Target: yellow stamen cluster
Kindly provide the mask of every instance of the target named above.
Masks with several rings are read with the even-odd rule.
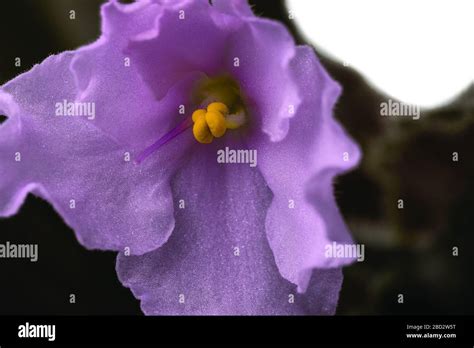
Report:
[[[213,102],[207,106],[207,110],[201,109],[196,110],[192,115],[192,119],[194,123],[193,128],[193,134],[196,140],[201,143],[207,144],[213,141],[214,137],[218,138],[223,136],[226,132],[227,128],[231,128],[226,119],[229,113],[229,109],[224,103],[218,102]]]

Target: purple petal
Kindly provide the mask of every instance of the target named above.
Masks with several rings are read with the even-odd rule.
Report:
[[[228,13],[228,14],[246,17],[255,17],[249,5],[247,0],[212,0],[212,5],[220,11],[224,13]]]
[[[221,72],[223,55],[225,51],[227,32],[218,27],[210,16],[217,11],[206,1],[198,0],[196,1],[183,1],[180,6],[171,6],[171,3],[163,7],[160,18],[156,25],[155,30],[150,30],[147,35],[143,35],[130,43],[126,52],[136,64],[143,78],[149,85],[158,99],[162,98],[174,84],[194,73],[199,72],[213,75]]]
[[[138,166],[132,161],[136,155],[183,120],[185,116],[178,113],[180,104],[189,105],[189,95],[195,76],[176,84],[159,103],[141,79],[133,62],[127,67],[122,50],[132,39],[154,27],[161,8],[146,1],[132,6],[125,6],[115,2],[102,6],[102,36],[98,41],[75,52],[49,58],[43,63],[4,86],[5,95],[0,101],[9,119],[0,129],[0,166],[3,174],[0,178],[1,197],[0,214],[6,216],[16,212],[29,191],[48,199],[74,231],[80,242],[89,248],[121,250],[128,247],[131,254],[140,254],[160,246],[167,240],[174,226],[173,205],[169,179],[186,153],[192,138],[190,134],[183,134],[178,142],[167,144],[166,151],[153,156],[153,160]],[[96,107],[96,117],[92,121],[82,117],[54,117],[55,104],[64,100],[75,102],[93,102]],[[14,162],[14,154],[21,151],[22,162]],[[130,152],[130,161],[124,160]]]
[[[287,134],[289,120],[293,115],[289,108],[297,108],[299,102],[296,81],[289,66],[296,49],[293,39],[284,26],[275,21],[259,18],[253,15],[246,1],[216,1],[212,7],[207,1],[188,1],[181,6],[164,7],[156,29],[149,35],[143,36],[133,41],[126,50],[136,64],[143,78],[154,92],[157,98],[162,98],[175,83],[197,72],[212,76],[223,74],[230,74],[237,80],[244,94],[255,127],[262,127],[265,133],[273,140],[280,140]]]
[[[176,209],[176,227],[168,242],[159,249],[140,256],[127,256],[120,252],[117,262],[117,272],[122,283],[131,289],[136,297],[141,300],[142,310],[147,314],[224,315],[255,314],[259,315],[290,314],[333,314],[342,280],[341,269],[317,270],[306,295],[297,294],[295,286],[281,277],[277,268],[265,234],[264,222],[267,208],[271,200],[271,194],[258,170],[243,164],[217,164],[215,150],[224,147],[223,143],[211,144],[212,152],[207,148],[194,154],[189,163],[181,169],[173,181],[173,192],[176,200],[184,204],[184,209]]]
[[[245,94],[254,126],[261,128],[269,136],[272,141],[278,141],[284,138],[288,131],[289,120],[293,115],[290,110],[297,108],[300,102],[296,80],[290,67],[290,62],[296,51],[296,47],[292,38],[285,27],[280,23],[270,20],[254,17],[247,18],[244,25],[229,39],[232,43],[229,50],[227,62],[232,62],[236,58],[240,59],[238,68],[228,63],[227,68],[236,78]]]
[[[88,100],[92,99],[96,102],[97,116],[93,123],[120,143],[143,149],[145,145],[156,139],[157,127],[169,128],[171,119],[160,110],[160,104],[155,100],[154,96],[137,72],[137,64],[130,57],[122,52],[132,39],[154,27],[155,22],[160,12],[160,7],[155,4],[148,4],[147,1],[127,6],[116,2],[108,3],[102,6],[102,36],[95,42],[76,51],[71,66],[78,89],[78,100]],[[186,98],[175,100],[173,115],[178,115],[179,104],[186,104]]]
[[[349,245],[352,241],[334,199],[333,186],[334,177],[354,167],[360,159],[359,149],[332,116],[332,110],[340,92],[340,87],[332,80],[321,66],[311,48],[307,47],[300,47],[292,64],[292,68],[297,76],[302,102],[290,124],[289,133],[283,141],[274,143],[257,134],[248,146],[258,148],[259,160],[258,166],[274,195],[266,220],[267,235],[279,269],[283,277],[299,286],[299,291],[305,291],[313,268],[337,267],[352,262],[354,258],[329,258],[325,256],[326,246],[334,242]]]
[[[174,226],[173,203],[169,180],[191,141],[191,134],[183,134],[180,142],[167,144],[167,150],[151,161],[138,166],[133,163],[134,149],[118,143],[91,121],[79,116],[55,116],[55,104],[64,100],[76,101],[77,89],[70,65],[74,54],[67,53],[51,57],[41,64],[3,86],[0,108],[10,118],[0,126],[0,167],[2,171],[0,178],[1,197],[0,212],[2,216],[14,214],[26,195],[30,191],[48,200],[69,226],[73,228],[80,242],[88,248],[123,250],[128,247],[132,254],[140,254],[158,247],[167,240]],[[171,123],[170,117],[181,119],[176,113],[175,103],[177,96],[171,91],[168,97],[156,113],[166,116],[164,124]],[[155,127],[157,138],[170,129]],[[99,104],[104,101],[91,95],[89,101]],[[16,152],[21,153],[21,162],[14,161]],[[128,150],[131,156],[130,162],[125,160]]]
[[[0,125],[0,181],[0,216],[10,216],[16,213],[19,207],[23,202],[28,192],[36,186],[35,184],[26,182],[22,177],[22,163],[14,160],[18,155],[21,160],[21,153],[18,138],[21,133],[21,122],[18,116],[18,108],[9,94],[0,91],[0,114],[10,117],[4,123]]]

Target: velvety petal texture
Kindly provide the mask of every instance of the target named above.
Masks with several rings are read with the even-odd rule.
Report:
[[[141,307],[146,314],[189,315],[257,315],[332,314],[335,310],[342,277],[341,269],[319,270],[315,272],[310,287],[305,295],[298,294],[295,286],[280,275],[268,244],[265,229],[265,215],[272,198],[272,194],[258,170],[245,164],[221,164],[216,162],[215,154],[225,144],[218,142],[194,154],[191,159],[173,179],[173,196],[181,202],[181,208],[176,210],[176,226],[170,239],[163,247],[141,256],[130,256],[120,253],[117,262],[117,272],[122,283],[131,288],[136,297],[141,300]],[[239,145],[226,144],[231,148]]]
[[[141,32],[149,30],[145,23],[152,26],[157,15],[156,5],[127,7],[114,2],[103,6],[103,36],[95,43],[75,51],[52,56],[31,70],[2,86],[2,96],[0,108],[10,118],[0,126],[0,154],[2,175],[0,185],[5,187],[1,194],[3,216],[14,214],[29,191],[50,201],[66,222],[75,232],[80,242],[88,248],[123,251],[139,254],[155,249],[166,241],[174,227],[173,204],[169,180],[185,154],[187,144],[191,144],[190,134],[183,134],[180,143],[172,143],[167,148],[167,152],[154,161],[138,166],[132,161],[135,155],[179,121],[179,108],[189,97],[191,85],[185,81],[178,82],[163,100],[157,102],[132,65],[128,66],[121,51],[126,42]],[[56,116],[56,105],[63,102],[88,104],[94,107],[94,116]],[[21,155],[21,160],[16,162],[16,153]],[[116,31],[120,28],[124,31],[119,35]],[[148,17],[156,11],[152,20]]]
[[[20,76],[2,87],[2,97],[0,101],[0,108],[9,118],[0,127],[0,146],[2,201],[0,213],[5,216],[15,213],[25,196],[30,191],[48,200],[74,230],[80,242],[89,248],[124,250],[139,254],[153,249],[164,243],[173,229],[174,223],[169,177],[174,159],[172,152],[162,158],[169,165],[164,167],[163,162],[152,162],[140,167],[127,160],[127,148],[120,145],[83,116],[56,116],[55,106],[64,100],[75,101],[77,92],[70,66],[73,55],[66,53],[58,56],[52,56],[29,72]]]
[[[0,126],[0,216],[10,216],[16,212],[29,192],[48,200],[74,231],[79,241],[88,248],[118,251],[117,270],[120,279],[140,301],[145,314],[334,314],[342,281],[341,267],[354,259],[326,257],[325,248],[333,242],[348,244],[352,241],[334,199],[333,186],[335,177],[354,167],[359,161],[361,152],[331,115],[341,89],[325,72],[310,47],[297,47],[282,23],[256,17],[245,0],[143,0],[130,5],[110,1],[102,6],[102,35],[96,42],[73,51],[50,57],[30,71],[0,87],[0,109],[9,119]],[[196,98],[199,82],[221,76],[229,77],[239,86],[247,123],[206,145],[195,142],[190,128],[141,161],[135,162],[146,149],[185,120],[205,102]],[[247,164],[217,163],[218,151],[225,149],[256,151],[256,168]],[[57,115],[60,103],[80,104],[93,109],[93,115]]]
[[[8,115],[9,119],[1,125],[0,150],[0,159],[1,163],[0,170],[0,193],[0,212],[1,216],[9,216],[15,214],[19,207],[23,202],[28,192],[34,188],[35,184],[26,182],[21,178],[23,166],[21,164],[21,153],[19,143],[19,139],[21,132],[21,122],[18,116],[18,107],[10,95],[0,91],[0,115]]]
[[[105,4],[102,8],[102,35],[95,43],[81,48],[75,52],[71,67],[78,89],[78,100],[95,100],[97,117],[92,121],[95,126],[101,129],[122,144],[132,146],[143,147],[143,142],[153,140],[157,137],[156,130],[158,118],[163,128],[171,126],[170,122],[175,114],[169,108],[166,113],[160,110],[160,106],[137,72],[137,68],[129,56],[124,54],[123,50],[134,37],[153,28],[160,11],[159,5],[146,2],[141,2],[128,6],[116,2]],[[181,103],[177,103],[174,107],[176,112]]]
[[[326,257],[326,247],[335,242],[339,244],[349,244],[353,243],[335,201],[333,190],[334,177],[356,166],[360,158],[360,150],[333,118],[332,111],[340,92],[340,87],[332,80],[321,66],[312,49],[308,47],[299,47],[291,66],[297,79],[302,102],[290,124],[290,131],[283,141],[274,143],[257,133],[250,140],[249,147],[257,149],[259,156],[259,167],[274,196],[266,217],[266,228],[270,245],[281,273],[285,278],[298,285],[300,291],[305,291],[313,268],[337,267],[353,262],[353,258]]]

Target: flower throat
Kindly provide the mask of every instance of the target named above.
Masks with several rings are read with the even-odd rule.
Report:
[[[203,80],[198,85],[193,94],[194,105],[199,105],[200,107],[184,120],[158,140],[140,153],[135,162],[140,163],[164,145],[191,127],[195,140],[202,144],[209,144],[216,138],[224,136],[228,130],[234,130],[243,126],[246,122],[246,109],[240,91],[238,84],[231,78],[227,76],[220,76]]]

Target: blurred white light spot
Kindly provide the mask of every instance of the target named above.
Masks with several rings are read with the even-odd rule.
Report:
[[[371,83],[392,97],[397,98],[404,102],[417,104],[424,107],[435,107],[448,102],[470,85],[474,79],[474,1],[469,0],[318,0],[287,0],[287,5],[293,16],[296,24],[306,39],[346,66],[350,66],[362,73]]]

